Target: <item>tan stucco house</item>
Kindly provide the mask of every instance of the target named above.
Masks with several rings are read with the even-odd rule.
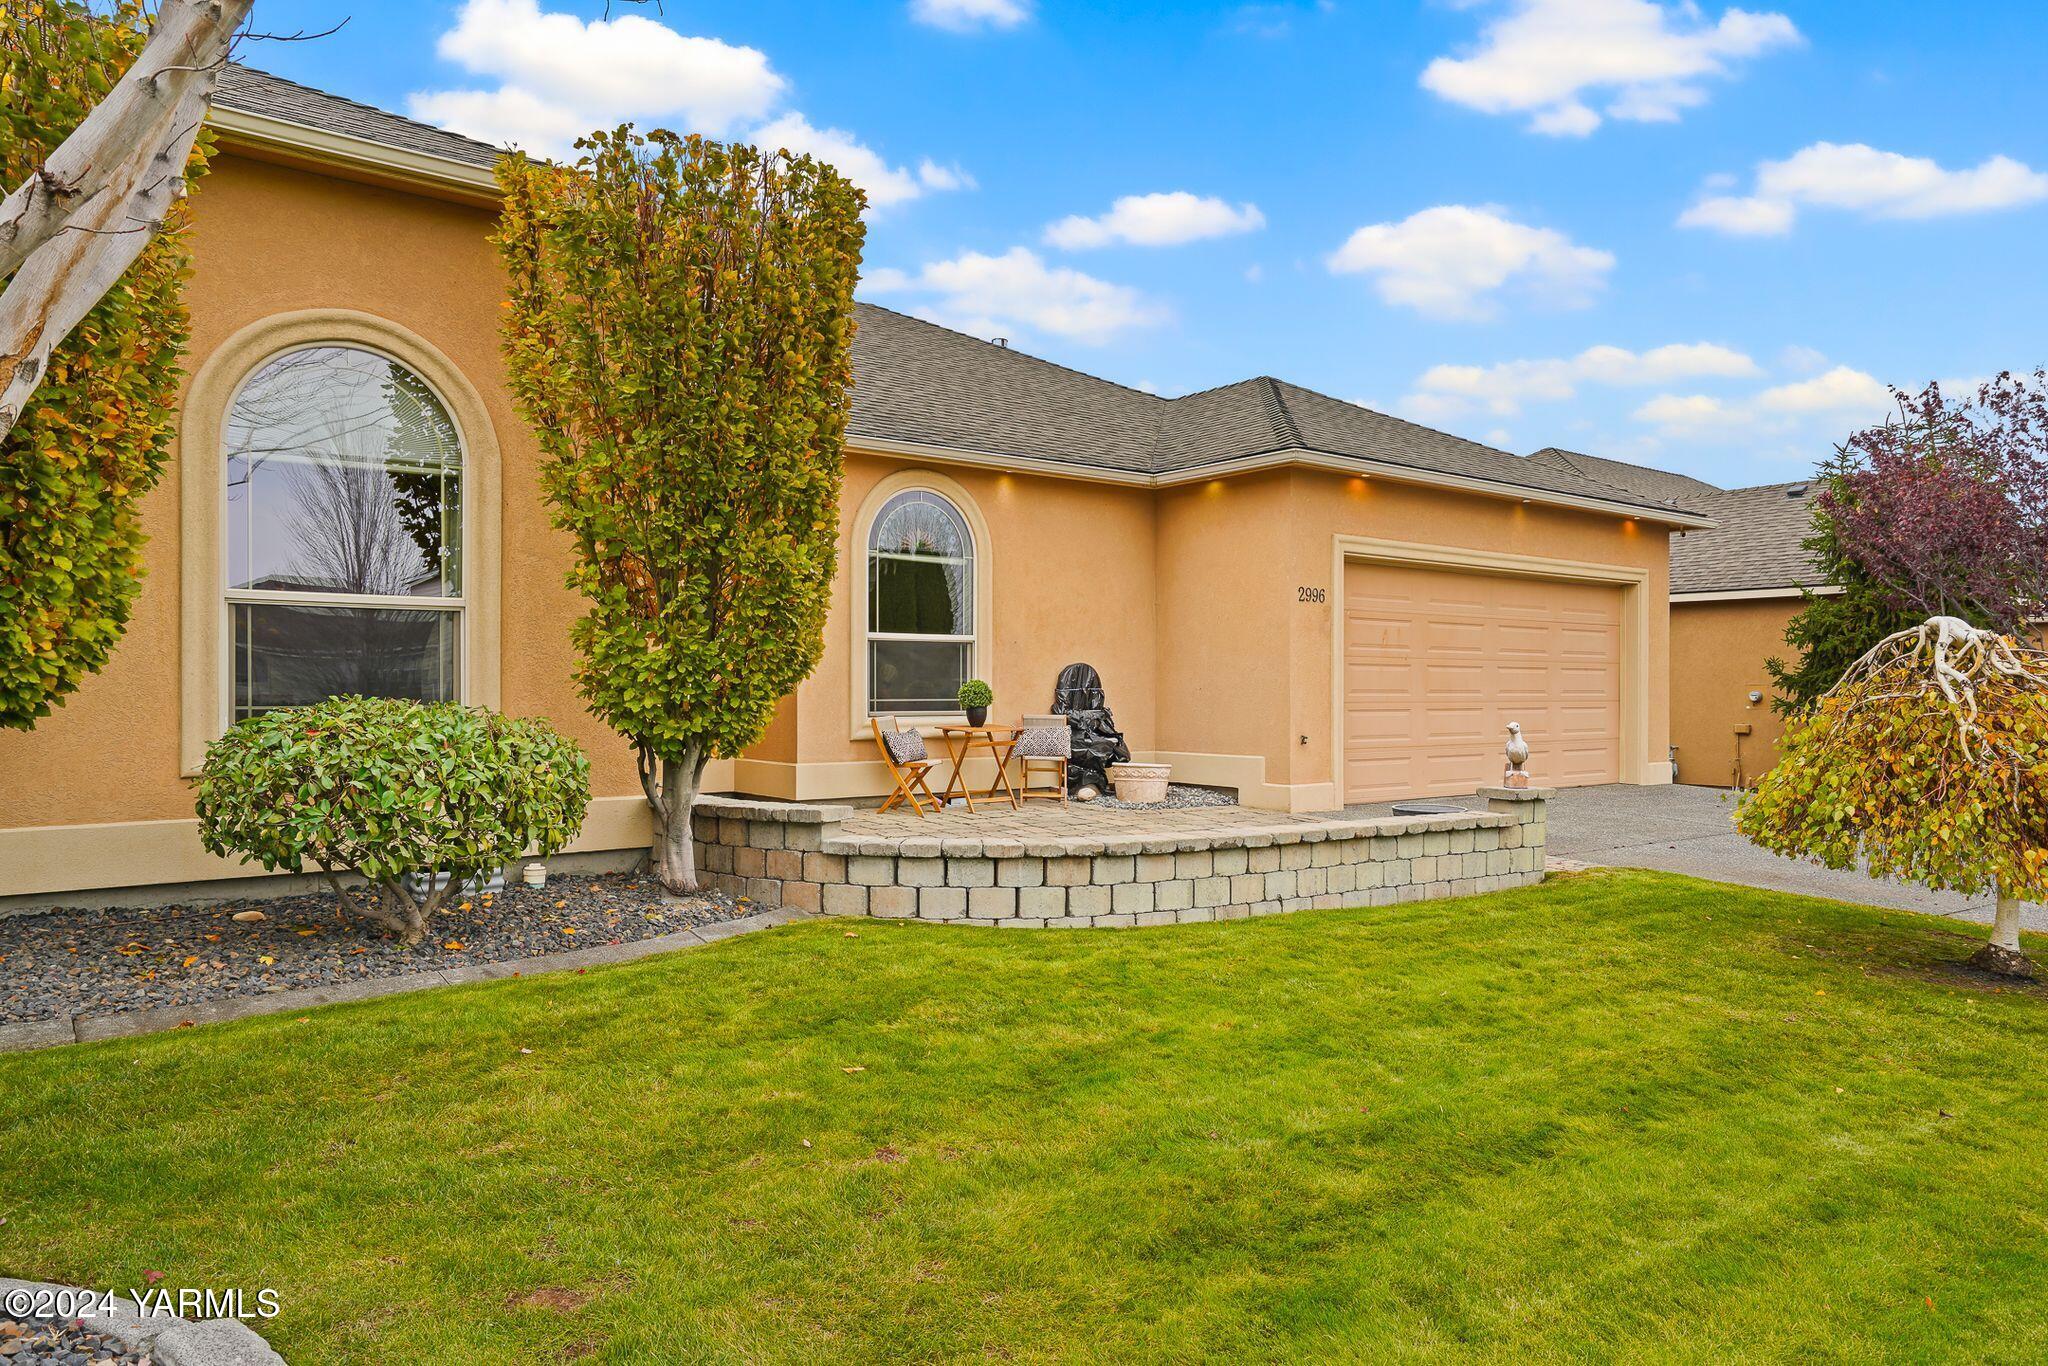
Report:
[[[1684,529],[1671,538],[1670,602],[1671,724],[1675,782],[1701,786],[1744,787],[1774,764],[1783,721],[1770,704],[1775,696],[1765,664],[1790,652],[1783,633],[1808,592],[1834,592],[1801,543],[1812,532],[1812,480],[1727,489],[1683,475],[1552,448],[1529,456],[1707,516],[1714,527]]]
[[[842,548],[823,661],[752,750],[707,774],[707,789],[801,799],[881,794],[887,782],[866,733],[871,713],[944,716],[961,678],[991,682],[997,718],[1044,709],[1064,664],[1094,664],[1136,756],[1172,763],[1177,779],[1234,788],[1245,804],[1297,812],[1399,796],[1467,792],[1498,777],[1504,723],[1522,723],[1542,783],[1666,783],[1671,735],[1671,531],[1704,531],[1712,517],[1563,460],[1519,457],[1263,377],[1169,401],[899,314],[861,305],[842,512]],[[239,714],[342,690],[448,697],[553,719],[592,752],[595,799],[579,850],[643,847],[647,828],[628,747],[587,715],[572,689],[565,543],[549,528],[537,484],[538,451],[508,396],[497,347],[502,283],[491,243],[493,148],[253,71],[229,72],[214,117],[222,151],[195,201],[192,345],[173,470],[147,502],[148,576],[125,640],[109,665],[31,733],[0,732],[0,898],[244,876],[197,845],[190,784],[207,743]]]

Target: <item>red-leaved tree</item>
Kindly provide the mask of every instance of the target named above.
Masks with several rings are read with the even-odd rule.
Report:
[[[1948,400],[1937,385],[1900,400],[1900,420],[1866,430],[1847,442],[1835,477],[1816,495],[1821,513],[1833,520],[1840,548],[1863,569],[1891,605],[1918,617],[1955,616],[2013,635],[2048,601],[2048,372],[2027,377],[2002,374],[1965,400]]]

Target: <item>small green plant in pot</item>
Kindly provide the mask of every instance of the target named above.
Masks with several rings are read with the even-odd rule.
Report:
[[[992,688],[985,682],[978,679],[970,679],[961,686],[956,697],[970,725],[979,726],[986,723],[989,707],[993,700]]]
[[[545,859],[575,838],[589,802],[588,760],[580,748],[541,720],[509,718],[456,704],[342,696],[311,706],[273,710],[240,722],[208,748],[196,800],[202,844],[216,855],[238,854],[272,872],[325,874],[346,913],[375,922],[408,944],[419,942],[447,896],[478,876],[493,874],[532,849]],[[366,896],[354,895],[339,879],[342,872],[355,872],[371,885]],[[423,875],[424,896],[407,886],[408,875]]]

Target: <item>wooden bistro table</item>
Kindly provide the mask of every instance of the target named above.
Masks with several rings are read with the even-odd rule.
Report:
[[[963,798],[972,813],[977,795],[986,801],[1007,800],[1014,809],[1019,805],[1018,794],[1008,775],[1008,762],[1019,738],[1015,727],[997,725],[940,724],[937,728],[945,740],[953,766],[952,776],[940,800],[942,810],[957,795]],[[984,792],[976,793],[964,776],[964,765],[977,747],[985,748],[996,762],[996,777]]]

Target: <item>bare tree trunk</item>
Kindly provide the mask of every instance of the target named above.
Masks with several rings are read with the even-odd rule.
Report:
[[[254,0],[162,0],[151,35],[133,67],[37,171],[0,203],[0,276],[11,276],[0,296],[0,437],[12,429],[47,369],[49,356],[146,248],[185,189],[182,176],[234,38]]]
[[[1984,970],[2014,977],[2031,978],[2034,974],[2031,962],[2020,946],[2021,909],[2024,903],[2000,890],[1998,897],[1991,940],[1970,959],[1971,965]]]
[[[695,863],[692,813],[708,756],[701,750],[689,749],[678,760],[656,759],[644,749],[639,754],[640,777],[652,816],[653,836],[650,858],[656,877],[670,894],[690,894],[700,891]]]

